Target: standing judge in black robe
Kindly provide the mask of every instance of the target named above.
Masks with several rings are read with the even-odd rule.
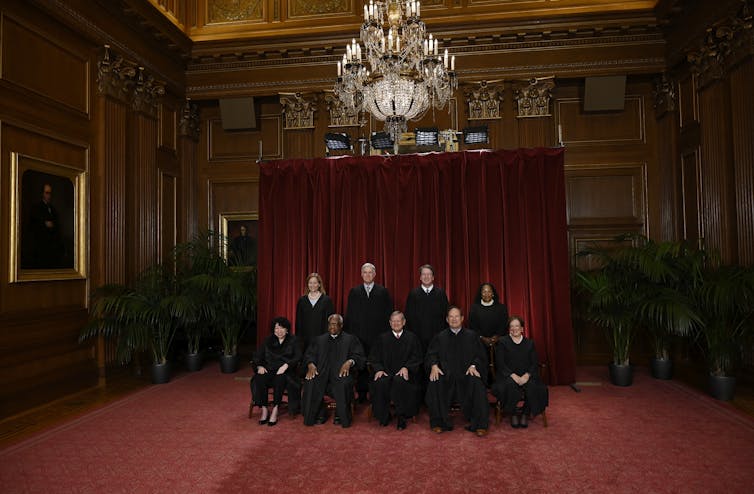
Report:
[[[375,375],[370,385],[370,395],[374,415],[382,426],[387,426],[391,419],[390,410],[390,402],[394,403],[397,420],[397,427],[400,431],[406,428],[406,419],[415,416],[418,411],[418,398],[419,388],[416,375],[422,363],[421,347],[417,336],[409,331],[403,331],[407,320],[401,311],[394,311],[390,317],[391,331],[381,334],[373,348],[369,361]]]
[[[487,346],[494,346],[501,337],[507,334],[508,322],[508,311],[506,305],[499,301],[497,292],[494,286],[490,283],[482,283],[480,286],[469,314],[469,327],[478,333],[483,343]]]
[[[262,414],[259,422],[260,426],[266,423],[270,426],[276,425],[278,418],[278,413],[284,391],[288,389],[289,413],[296,413],[300,406],[300,394],[301,388],[299,378],[295,373],[301,359],[301,351],[294,335],[290,334],[291,322],[283,317],[275,317],[271,323],[271,334],[259,349],[254,359],[256,367],[256,373],[253,377],[250,384],[254,405],[262,407]],[[271,386],[273,390],[273,408],[268,418],[268,390]]]
[[[464,417],[471,423],[465,428],[481,436],[488,434],[489,408],[485,384],[487,371],[487,361],[484,348],[476,332],[462,327],[463,317],[459,308],[451,305],[447,315],[448,328],[437,334],[430,344],[425,359],[425,366],[429,374],[429,381],[426,396],[426,400],[430,414],[430,425],[433,431],[439,433],[453,428],[449,415],[449,409],[453,403],[460,403]]]
[[[297,303],[296,314],[296,335],[303,344],[303,348],[308,348],[315,337],[327,332],[327,319],[330,315],[336,313],[332,299],[326,294],[322,279],[318,273],[312,273],[307,277],[306,284],[306,291],[304,295],[300,297]]]
[[[444,291],[439,287],[434,285],[434,271],[431,265],[425,264],[419,268],[420,276],[420,286],[415,288],[410,291],[406,301],[405,311],[408,329],[414,332],[419,338],[423,352],[427,349],[432,338],[446,327],[446,318],[448,306],[448,299]]]
[[[370,263],[366,263],[361,267],[362,284],[352,288],[349,293],[347,310],[345,320],[345,330],[359,338],[367,355],[371,350],[372,345],[379,335],[389,329],[389,317],[393,310],[393,304],[388,289],[374,282],[376,274],[376,267]],[[370,378],[363,372],[358,378],[357,388],[360,402],[365,402]]]
[[[497,345],[496,352],[496,382],[491,389],[501,404],[504,412],[511,417],[511,426],[516,428],[528,426],[528,415],[535,416],[543,412],[548,404],[548,391],[546,385],[540,381],[538,370],[538,358],[533,340],[523,337],[524,321],[519,317],[515,316],[510,319],[509,330],[509,336],[501,338]],[[522,409],[518,409],[517,405],[522,396],[523,391],[524,404]]]
[[[304,424],[309,426],[327,421],[324,400],[325,393],[331,396],[336,400],[336,418],[344,428],[350,427],[352,419],[350,412],[350,407],[353,396],[353,377],[351,371],[363,368],[365,359],[361,343],[355,336],[342,331],[343,319],[338,313],[328,317],[328,333],[316,337],[305,353],[304,363],[308,366],[303,389],[302,408],[304,419]]]

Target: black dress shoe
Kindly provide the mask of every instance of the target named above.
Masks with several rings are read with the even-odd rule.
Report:
[[[522,428],[528,428],[528,419],[526,414],[523,414],[520,419],[520,423],[519,427]]]
[[[337,415],[335,415],[333,423],[334,424],[336,425],[341,424],[341,420],[339,416]]]
[[[317,425],[321,425],[326,423],[328,419],[328,415],[318,416],[315,422]]]
[[[268,426],[271,427],[277,425],[277,421],[268,421]]]
[[[406,419],[403,417],[398,417],[397,424],[397,428],[398,430],[402,430],[406,429],[407,425]]]
[[[380,421],[380,425],[384,427],[388,425],[391,421],[392,420],[392,416],[389,414],[386,418],[385,420]]]
[[[259,425],[263,425],[268,423],[268,419],[263,419],[265,420],[260,420],[258,421]]]

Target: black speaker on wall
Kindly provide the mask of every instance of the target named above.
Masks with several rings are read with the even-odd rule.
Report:
[[[612,111],[624,109],[625,96],[626,76],[620,76],[587,77],[585,80],[584,99],[584,111]]]
[[[253,97],[246,97],[242,98],[219,99],[222,124],[223,130],[244,130],[257,128],[256,120],[256,116]]]

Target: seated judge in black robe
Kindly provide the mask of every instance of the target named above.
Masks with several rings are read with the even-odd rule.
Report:
[[[328,317],[328,333],[316,337],[305,353],[304,363],[308,366],[303,389],[302,408],[305,426],[326,422],[326,412],[323,399],[326,393],[336,400],[336,418],[344,428],[351,425],[350,405],[352,401],[354,381],[352,371],[362,368],[366,362],[362,346],[357,337],[342,331],[343,319],[338,313]]]
[[[256,373],[253,377],[250,384],[254,405],[262,408],[262,414],[259,423],[273,426],[277,424],[279,406],[282,401],[283,391],[288,390],[289,413],[293,414],[297,413],[300,407],[300,394],[301,386],[296,371],[301,359],[301,350],[295,336],[290,333],[291,324],[289,320],[283,317],[275,317],[271,323],[271,334],[257,351],[254,361],[256,368]],[[268,417],[268,389],[273,387],[273,409]]]
[[[471,423],[465,428],[481,437],[487,433],[489,418],[489,406],[485,384],[487,371],[487,360],[485,350],[476,332],[462,327],[463,317],[459,308],[452,305],[448,310],[447,319],[449,327],[436,335],[430,344],[425,359],[425,366],[429,376],[426,399],[430,414],[430,426],[434,432],[450,431],[453,427],[449,415],[451,404],[460,403],[464,417]]]
[[[449,303],[446,293],[439,287],[434,284],[434,271],[431,265],[425,264],[419,268],[420,274],[420,285],[410,291],[406,301],[405,312],[407,323],[407,328],[418,336],[422,347],[422,351],[426,350],[432,338],[446,327],[446,316]]]
[[[349,291],[345,321],[345,331],[357,337],[363,346],[365,353],[369,355],[373,343],[381,333],[389,330],[389,317],[393,310],[393,302],[387,289],[374,281],[376,276],[376,267],[370,263],[364,263],[361,269],[361,276],[364,283],[354,287]],[[369,376],[362,372],[358,377],[357,388],[360,402],[365,402],[369,384]]]
[[[332,299],[326,294],[322,279],[318,273],[312,273],[307,277],[306,284],[306,290],[303,296],[300,297],[297,303],[296,314],[296,335],[303,344],[303,348],[308,348],[315,337],[327,332],[327,319],[330,315],[336,313]]]
[[[391,331],[382,333],[373,347],[369,360],[374,376],[370,384],[370,393],[373,413],[383,427],[391,421],[390,402],[394,403],[398,430],[406,429],[406,419],[414,416],[418,413],[419,399],[419,386],[417,380],[418,371],[422,363],[422,353],[418,337],[410,331],[403,331],[406,323],[405,316],[399,311],[394,311],[390,318]]]
[[[546,386],[540,379],[538,371],[538,358],[533,340],[523,337],[524,321],[520,317],[515,316],[510,318],[509,329],[509,336],[501,338],[497,345],[496,352],[496,381],[492,388],[493,392],[502,405],[503,411],[511,417],[511,424],[514,428],[527,427],[527,415],[535,416],[542,413],[548,404],[548,391]],[[518,409],[517,405],[523,395],[525,401],[522,409]]]

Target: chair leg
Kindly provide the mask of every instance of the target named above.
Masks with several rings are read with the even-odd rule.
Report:
[[[543,411],[541,415],[543,423],[543,425],[546,429],[548,426],[547,418],[546,414],[546,411]]]
[[[254,405],[252,401],[249,405],[248,418],[251,419],[253,415],[253,411]]]
[[[498,424],[501,422],[502,416],[502,406],[500,402],[498,401],[495,406],[495,423]]]

